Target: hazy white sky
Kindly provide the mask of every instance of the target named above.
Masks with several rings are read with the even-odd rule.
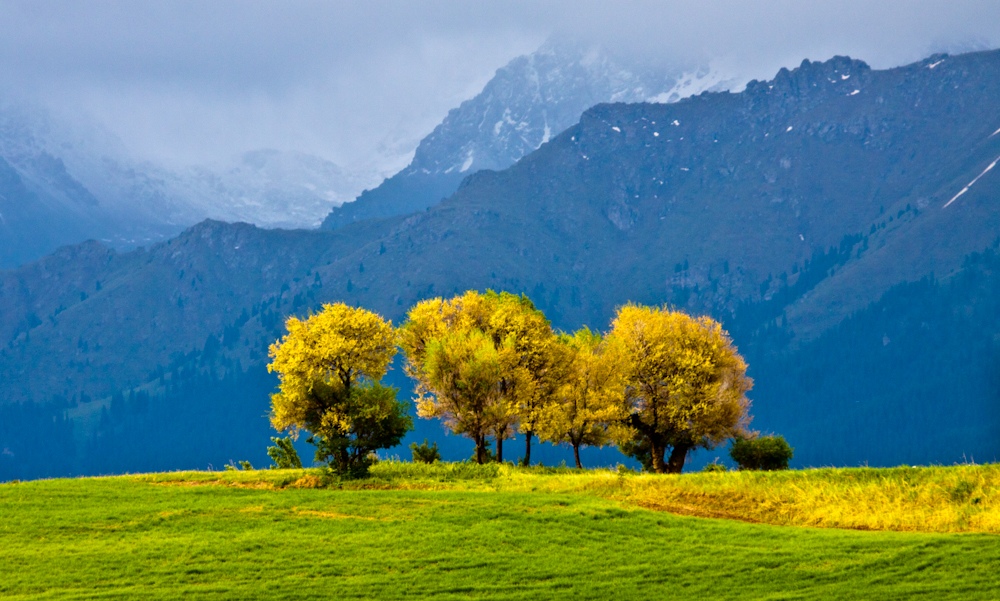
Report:
[[[823,1],[556,1],[295,1],[91,1],[0,0],[0,94],[37,97],[63,111],[84,111],[111,127],[135,152],[152,158],[186,162],[207,161],[262,147],[311,152],[348,166],[407,151],[454,107],[480,90],[496,69],[518,55],[532,51],[554,32],[600,43],[639,55],[696,61],[721,60],[748,78],[769,79],[778,68],[841,54],[863,59],[878,69],[913,61],[937,51],[1000,46],[1000,3],[995,0]]]

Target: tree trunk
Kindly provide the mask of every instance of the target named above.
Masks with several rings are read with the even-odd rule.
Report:
[[[667,465],[667,472],[677,474],[681,473],[688,453],[693,446],[689,444],[677,444],[673,446]]]
[[[496,463],[503,463],[503,438],[501,435],[497,435],[496,442]]]
[[[476,458],[476,462],[481,465],[484,463],[485,447],[485,436],[479,435],[474,438],[476,449],[475,448]]]
[[[352,464],[347,448],[345,446],[339,450],[338,454],[340,462],[340,470],[345,472],[349,471]]]
[[[658,439],[659,437],[650,437],[650,446],[652,469],[653,473],[666,473],[666,467],[664,463],[665,446]]]
[[[578,443],[574,443],[573,446],[574,456],[576,468],[581,469],[583,468],[580,458],[580,452],[579,454],[580,446]]]
[[[530,465],[531,445],[531,441],[533,433],[529,431],[525,433],[526,447],[525,455],[523,461],[523,465],[527,466]]]

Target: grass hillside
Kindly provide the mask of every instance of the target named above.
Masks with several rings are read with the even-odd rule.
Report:
[[[642,598],[785,599],[794,598],[994,598],[1000,551],[996,535],[972,532],[1000,532],[1000,467],[988,466],[703,474],[663,477],[600,470],[583,472],[456,464],[426,466],[383,461],[367,481],[325,482],[317,471],[200,472],[0,484],[0,597],[7,599],[52,598],[308,598]],[[871,528],[879,531],[779,526],[748,521]],[[653,507],[749,520],[706,519],[647,509]],[[887,529],[940,532],[894,532]]]

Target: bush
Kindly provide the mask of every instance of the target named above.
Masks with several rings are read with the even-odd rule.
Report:
[[[729,470],[725,465],[718,463],[717,459],[711,463],[706,464],[702,469],[702,472],[710,473],[715,472],[725,472]]]
[[[488,464],[496,462],[496,454],[488,443],[483,450],[483,464]],[[476,451],[474,450],[472,455],[468,461],[475,463],[477,459]]]
[[[270,437],[275,446],[268,447],[267,454],[274,462],[276,469],[302,469],[302,464],[297,452],[292,444],[291,437],[280,438],[274,437]]]
[[[442,459],[436,442],[429,445],[426,437],[422,444],[412,443],[410,445],[413,461],[421,463],[431,464]]]
[[[738,438],[734,441],[730,450],[730,456],[739,466],[740,470],[763,470],[768,471],[788,469],[788,464],[793,455],[793,449],[782,436],[769,435],[752,438]]]

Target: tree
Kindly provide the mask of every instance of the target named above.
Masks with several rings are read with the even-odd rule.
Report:
[[[551,398],[559,380],[558,350],[555,337],[547,320],[525,296],[505,293],[470,291],[446,301],[439,298],[423,301],[412,308],[400,333],[401,345],[407,357],[406,372],[417,381],[417,406],[420,417],[440,417],[454,432],[470,436],[477,445],[477,462],[486,460],[482,449],[491,434],[497,442],[497,461],[502,461],[504,439],[512,436],[514,426],[519,424],[526,437],[526,458],[530,460],[530,444],[535,422],[543,405]]]
[[[487,460],[486,447],[491,432],[500,440],[513,411],[500,394],[499,381],[503,370],[501,354],[494,346],[491,339],[479,330],[471,330],[450,332],[428,343],[425,357],[419,372],[422,386],[418,387],[417,410],[419,416],[429,418],[441,418],[454,433],[468,436],[474,440],[477,464]],[[498,450],[503,448],[498,441]]]
[[[720,324],[708,317],[693,318],[681,312],[629,304],[620,309],[612,325],[611,337],[620,345],[626,375],[625,410],[628,416],[627,423],[635,439],[620,441],[623,448],[648,449],[653,472],[681,473],[688,453],[696,447],[711,448],[725,440],[744,433],[748,421],[749,401],[746,396],[752,385],[752,380],[746,376],[747,365]],[[665,463],[664,456],[669,447],[671,455]]]
[[[525,437],[525,452],[522,463],[529,466],[531,454],[531,442],[548,407],[555,401],[557,391],[562,384],[568,368],[569,358],[568,350],[558,339],[544,313],[536,308],[527,296],[488,291],[485,296],[491,303],[492,310],[486,329],[498,347],[509,349],[504,373],[500,383],[501,393],[516,409],[516,417],[518,428]]]
[[[301,429],[310,433],[309,441],[317,446],[316,460],[327,462],[339,474],[351,476],[365,475],[370,464],[369,455],[376,450],[395,446],[412,426],[405,404],[396,400],[396,389],[382,386],[378,382],[385,374],[396,351],[396,335],[391,324],[372,312],[338,303],[324,305],[322,311],[303,320],[291,316],[286,322],[287,335],[270,347],[268,371],[277,372],[280,380],[279,391],[272,396],[271,424],[279,431],[290,430],[295,436]]]
[[[510,361],[510,349],[499,349],[484,331],[490,312],[486,297],[474,291],[446,301],[438,298],[421,301],[409,310],[407,322],[399,329],[400,344],[406,357],[405,372],[416,381],[415,394],[418,417],[439,418],[455,433],[468,436],[474,441],[476,462],[481,463],[487,461],[486,444],[491,433],[501,442],[509,429],[514,410],[500,394],[500,382],[505,363]]]
[[[568,365],[555,396],[555,401],[546,406],[539,421],[539,438],[558,444],[567,443],[573,447],[576,468],[582,468],[579,451],[582,446],[604,446],[612,440],[613,434],[625,417],[623,407],[625,385],[624,374],[620,367],[618,353],[601,335],[585,327],[571,335],[565,334],[559,337],[560,344],[565,350]]]

